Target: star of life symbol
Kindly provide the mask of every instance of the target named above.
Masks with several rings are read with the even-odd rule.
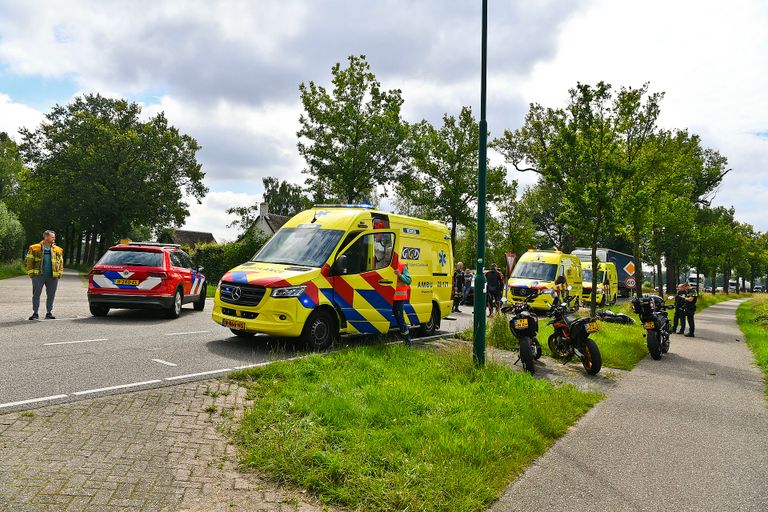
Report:
[[[441,266],[445,266],[447,262],[447,254],[443,251],[441,250],[438,256],[439,258],[439,262]]]

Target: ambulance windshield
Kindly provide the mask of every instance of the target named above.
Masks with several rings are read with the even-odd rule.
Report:
[[[312,227],[284,228],[277,232],[252,259],[251,261],[312,267],[320,267],[325,264],[344,233],[340,230],[319,229]]]
[[[515,268],[511,276],[512,278],[531,279],[548,282],[550,281],[554,281],[557,269],[557,265],[540,262],[519,262]]]

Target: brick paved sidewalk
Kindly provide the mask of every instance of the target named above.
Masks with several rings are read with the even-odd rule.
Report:
[[[206,511],[315,511],[323,509],[307,495],[299,491],[276,487],[252,474],[238,472],[234,447],[228,443],[226,432],[241,415],[244,404],[244,390],[236,385],[212,380],[93,399],[21,412],[0,415],[0,511],[170,511],[183,510]]]

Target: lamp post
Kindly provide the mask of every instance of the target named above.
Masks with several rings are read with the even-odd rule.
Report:
[[[486,302],[486,280],[483,272],[486,236],[486,179],[487,167],[486,163],[487,145],[486,98],[487,42],[487,0],[482,0],[481,72],[481,101],[479,131],[478,193],[478,213],[476,277],[475,282],[473,326],[473,358],[476,366],[484,366],[486,346],[486,320],[485,316]]]

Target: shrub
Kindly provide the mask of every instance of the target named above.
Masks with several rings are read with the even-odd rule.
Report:
[[[23,227],[14,213],[9,210],[3,202],[0,202],[0,262],[6,262],[17,258],[21,255],[22,251],[25,233]]]
[[[268,237],[261,235],[247,235],[235,242],[201,244],[189,251],[195,265],[204,267],[204,272],[210,284],[215,285],[228,270],[252,258],[257,251],[266,243]]]

